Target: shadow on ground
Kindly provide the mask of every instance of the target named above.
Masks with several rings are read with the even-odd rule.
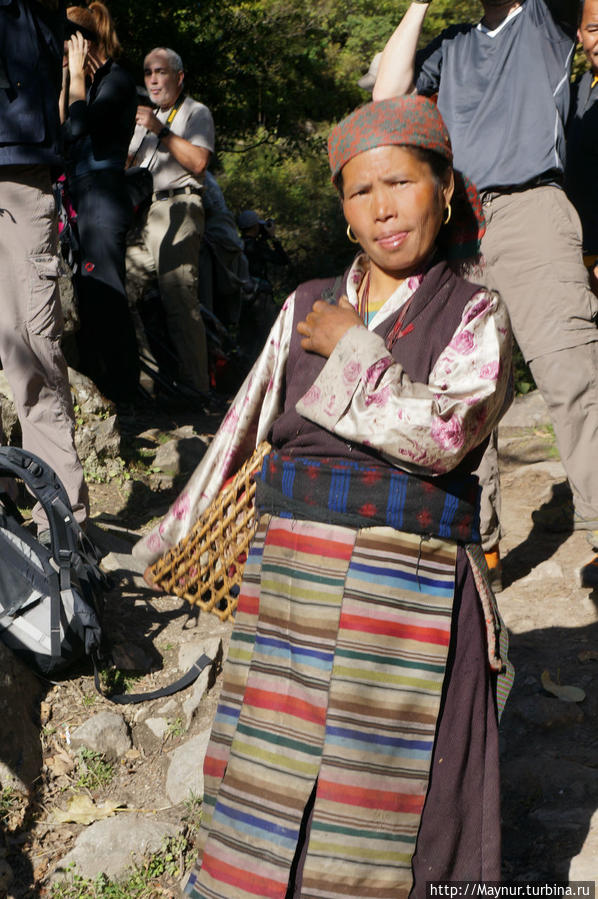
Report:
[[[503,583],[504,589],[529,574],[532,570],[555,555],[560,546],[564,544],[573,532],[573,519],[571,514],[570,522],[565,516],[565,523],[561,532],[552,533],[534,524],[525,540],[510,550],[503,558]],[[553,485],[551,498],[538,508],[541,513],[562,512],[565,506],[571,502],[572,496],[567,481]]]
[[[598,732],[596,728],[598,703],[598,622],[589,626],[576,628],[549,627],[511,635],[511,657],[516,669],[516,683],[506,708],[501,727],[503,812],[503,858],[505,879],[529,881],[567,880],[571,861],[582,849],[592,815],[598,807]],[[541,685],[541,675],[546,668],[555,682],[582,687],[587,696],[582,703],[566,703],[546,692]]]

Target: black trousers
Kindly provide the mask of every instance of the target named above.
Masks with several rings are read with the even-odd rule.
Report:
[[[134,327],[129,311],[125,287],[125,270],[126,239],[132,216],[132,208],[126,189],[124,171],[108,169],[94,172],[69,180],[68,185],[72,201],[77,213],[77,226],[80,249],[79,270],[75,279],[81,326],[77,336],[81,371],[93,380],[103,394],[116,402],[132,400],[136,393],[139,376],[139,361]]]

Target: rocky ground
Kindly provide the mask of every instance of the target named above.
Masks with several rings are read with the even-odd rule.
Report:
[[[104,562],[119,582],[107,600],[106,628],[115,662],[103,674],[105,688],[148,692],[177,678],[204,650],[214,661],[193,686],[170,698],[117,707],[97,694],[88,668],[74,670],[58,684],[41,683],[0,650],[0,711],[6,736],[0,755],[0,896],[81,899],[85,897],[180,897],[180,884],[192,862],[202,794],[201,763],[218,696],[220,663],[232,626],[211,615],[196,615],[185,601],[152,594],[131,567],[128,554],[133,539],[164,513],[204,450],[220,418],[148,409],[122,421],[119,461],[92,469],[92,515],[97,536],[108,552]],[[500,442],[503,475],[504,583],[499,605],[509,627],[517,681],[503,720],[504,878],[517,881],[594,880],[598,877],[598,628],[596,610],[598,592],[577,586],[575,571],[592,557],[582,533],[548,536],[532,526],[531,512],[544,503],[561,502],[567,490],[542,401],[535,394],[519,400],[501,427]],[[582,688],[574,703],[555,696],[553,684]]]

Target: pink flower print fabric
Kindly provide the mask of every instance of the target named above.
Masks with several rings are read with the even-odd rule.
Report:
[[[451,342],[450,346],[458,353],[462,355],[469,355],[475,350],[475,338],[471,331],[465,330],[455,336]]]
[[[431,432],[432,439],[443,449],[448,451],[459,450],[463,445],[465,441],[465,437],[462,425],[459,421],[456,416],[452,416],[448,421],[438,418],[432,423]]]
[[[426,385],[412,382],[400,365],[394,361],[380,336],[363,327],[352,327],[339,341],[313,386],[297,405],[297,412],[346,440],[371,446],[397,467],[420,474],[441,474],[457,466],[464,456],[487,436],[508,404],[509,380],[504,373],[510,369],[510,335],[506,312],[498,296],[481,289],[465,307],[460,323],[448,345],[438,358]],[[412,277],[386,302],[394,313],[421,283],[421,278]],[[351,396],[341,394],[338,384],[344,384]],[[355,288],[348,282],[348,294]],[[319,397],[314,401],[316,388]]]

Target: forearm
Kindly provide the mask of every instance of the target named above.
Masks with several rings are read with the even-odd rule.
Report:
[[[68,66],[63,63],[62,72],[62,80],[61,91],[59,101],[59,108],[61,124],[64,124],[68,114],[68,101],[69,89],[68,70]]]
[[[506,311],[496,296],[482,291],[466,306],[461,323],[446,348],[438,358],[427,383],[413,382],[400,364],[393,359],[380,336],[361,327],[351,328],[339,341],[314,384],[295,407],[300,414],[342,438],[374,449],[392,464],[405,470],[434,475],[451,470],[490,433],[508,403],[509,396],[511,339]]]
[[[395,31],[387,43],[384,49],[375,86],[373,92],[373,100],[377,101],[412,92],[414,88],[415,70],[415,56],[424,21],[429,5],[428,3],[412,2]]]
[[[71,71],[68,92],[68,104],[69,106],[79,100],[86,101],[86,92],[85,77],[83,72],[73,74]]]
[[[208,166],[210,158],[210,151],[202,147],[195,146],[185,139],[171,132],[169,135],[162,139],[163,144],[178,163],[195,176],[201,175]]]
[[[199,146],[167,129],[168,127],[148,107],[140,106],[137,111],[136,118],[137,125],[158,136],[163,131],[167,131],[160,139],[162,147],[166,149],[180,165],[196,177],[200,177],[209,164],[211,153],[205,146]]]

